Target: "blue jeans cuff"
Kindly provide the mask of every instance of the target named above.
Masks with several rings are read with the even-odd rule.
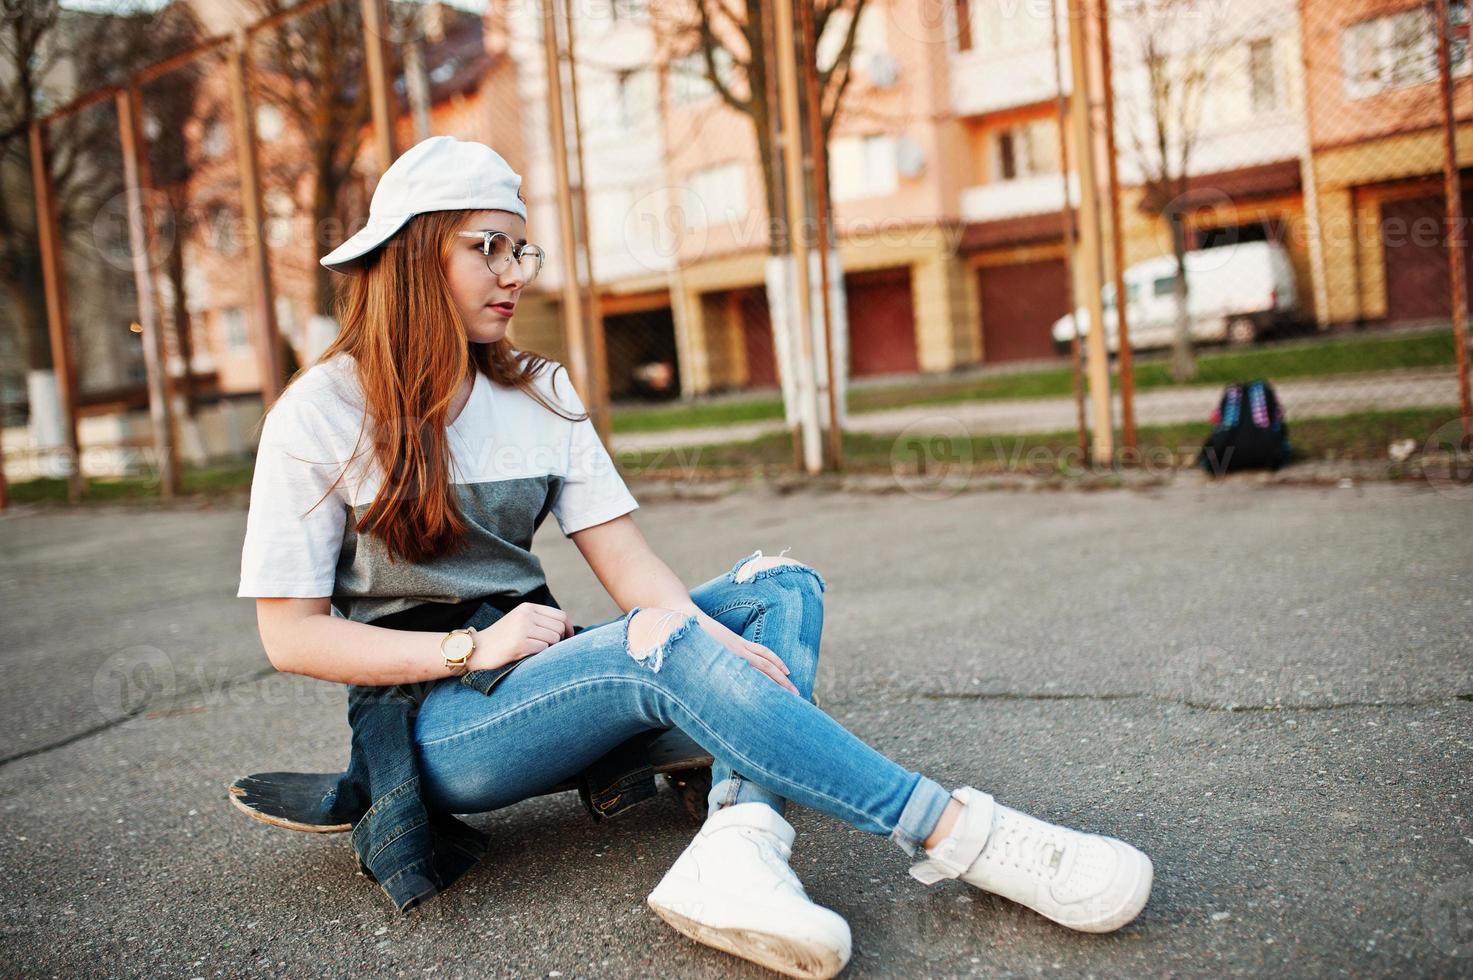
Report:
[[[708,815],[715,813],[720,807],[750,802],[760,802],[765,803],[781,815],[785,813],[785,802],[782,798],[747,779],[735,775],[714,784],[707,798],[708,808]]]
[[[950,793],[939,784],[925,776],[918,774],[917,781],[902,811],[896,826],[889,837],[910,856],[914,856],[934,830],[951,798]]]

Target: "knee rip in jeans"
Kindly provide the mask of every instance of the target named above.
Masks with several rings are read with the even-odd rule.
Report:
[[[698,622],[695,616],[673,610],[651,607],[632,610],[628,618],[626,636],[626,650],[635,661],[644,663],[653,671],[658,672],[662,665],[666,651]]]
[[[822,576],[812,567],[794,559],[784,557],[789,548],[784,548],[778,556],[763,556],[760,549],[738,567],[734,579],[739,584],[770,574],[778,574],[790,567],[805,570],[813,575],[823,592],[826,588],[826,584]]]

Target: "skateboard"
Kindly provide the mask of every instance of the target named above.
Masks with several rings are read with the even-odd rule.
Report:
[[[563,781],[535,795],[539,796],[579,789],[595,820],[622,810],[622,788],[645,772],[662,775],[675,791],[691,821],[699,824],[705,821],[713,757],[681,730],[671,729],[640,741],[639,735],[600,762],[614,759],[622,749],[624,753],[608,771],[611,775],[630,771],[630,753],[634,754],[637,769],[619,780],[620,793],[607,790],[590,802],[586,786],[577,778]],[[241,777],[227,787],[231,804],[258,821],[285,829],[313,833],[343,833],[352,830],[352,823],[329,823],[324,817],[322,803],[337,786],[342,773],[265,772]],[[634,792],[629,797],[636,803],[651,794]]]

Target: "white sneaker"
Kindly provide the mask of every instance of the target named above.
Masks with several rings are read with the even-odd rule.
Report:
[[[928,857],[912,866],[909,873],[927,885],[943,878],[956,878],[1029,907],[1063,926],[1086,932],[1109,932],[1124,926],[1138,915],[1149,899],[1153,878],[1153,864],[1142,852],[1114,838],[1082,833],[1043,821],[996,803],[990,795],[962,786],[951,795],[966,806],[949,835],[934,848],[926,849]]]
[[[812,903],[788,863],[795,831],[781,815],[763,802],[728,805],[709,817],[695,837],[646,900],[650,908],[679,932],[697,941],[795,978],[829,978],[841,971],[851,954],[851,936],[847,922],[835,912]]]

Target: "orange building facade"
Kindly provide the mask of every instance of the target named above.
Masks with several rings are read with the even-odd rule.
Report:
[[[1413,322],[1446,320],[1451,310],[1446,249],[1444,243],[1443,122],[1437,87],[1437,55],[1429,4],[1392,0],[1304,0],[1302,5],[1309,98],[1309,114],[1330,320],[1336,322]],[[1471,213],[1467,169],[1473,162],[1473,95],[1469,85],[1468,10],[1466,3],[1451,2],[1455,27],[1452,47],[1458,167],[1463,171],[1465,215]]]
[[[1065,200],[1048,4],[1002,6],[981,0],[870,0],[856,34],[853,74],[828,150],[841,276],[835,291],[848,323],[844,347],[852,377],[953,370],[972,365],[1059,357],[1049,327],[1073,306],[1061,230]],[[1423,282],[1436,278],[1437,248],[1385,235],[1437,210],[1437,107],[1431,82],[1397,65],[1394,47],[1417,35],[1404,17],[1422,8],[1401,0],[1249,0],[1232,6],[1232,23],[1198,22],[1203,38],[1176,37],[1165,56],[1183,72],[1196,64],[1214,79],[1193,132],[1191,245],[1265,237],[1285,244],[1299,276],[1305,316],[1326,325],[1445,317]],[[627,0],[582,10],[575,26],[589,226],[615,398],[637,393],[640,365],[668,360],[684,396],[777,384],[777,351],[764,284],[770,268],[766,207],[752,124],[713,90],[689,38],[667,30],[670,7]],[[426,48],[432,77],[451,50],[460,63],[434,90],[430,131],[488,141],[525,175],[531,233],[553,256],[519,308],[512,338],[557,357],[564,354],[559,300],[562,273],[539,17],[494,1],[475,31],[481,55],[467,58],[464,37]],[[1143,157],[1143,24],[1116,22],[1115,73],[1127,264],[1170,252],[1163,221],[1138,207],[1151,162]],[[299,355],[311,356],[312,265],[338,239],[304,226],[311,185],[302,182],[266,190],[279,321]],[[227,244],[201,243],[190,261],[204,344],[226,390],[258,387],[238,266]],[[301,150],[261,133],[261,155],[289,159]],[[402,102],[398,136],[401,150],[418,135]],[[354,206],[364,213],[374,160],[367,159]],[[836,23],[820,42],[821,64],[847,24]],[[1458,96],[1460,118],[1473,109],[1465,80]],[[1467,79],[1466,45],[1459,47],[1457,77]],[[1461,153],[1473,153],[1473,135],[1462,134]]]

